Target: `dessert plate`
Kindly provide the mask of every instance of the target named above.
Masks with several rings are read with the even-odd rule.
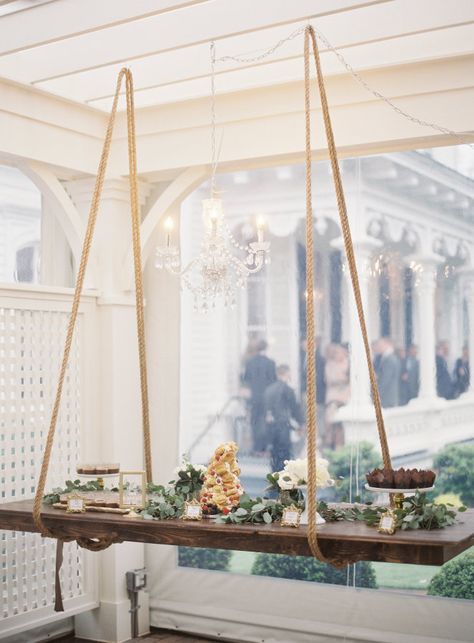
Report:
[[[80,478],[90,478],[94,479],[103,478],[108,478],[117,477],[119,476],[119,472],[115,473],[99,474],[90,474],[76,473],[76,475]]]
[[[430,491],[434,489],[435,485],[430,487],[412,488],[405,489],[397,488],[373,487],[366,483],[364,488],[372,492],[397,493],[410,494],[414,494],[417,490],[421,493],[425,493]]]

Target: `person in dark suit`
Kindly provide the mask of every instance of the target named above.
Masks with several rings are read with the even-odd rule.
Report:
[[[454,398],[454,384],[448,369],[447,360],[449,353],[449,344],[445,341],[439,341],[436,347],[436,373],[437,395],[445,399],[450,400]]]
[[[457,397],[468,390],[470,383],[470,377],[469,354],[468,346],[465,345],[462,350],[462,355],[456,361],[453,376],[455,397]]]
[[[271,462],[271,472],[283,470],[285,460],[291,459],[292,453],[292,447],[290,435],[294,423],[301,426],[304,421],[300,406],[297,402],[294,390],[289,386],[290,376],[290,367],[282,363],[276,370],[278,380],[266,388],[264,395],[265,418],[268,429],[268,433],[270,440]]]
[[[402,349],[399,353],[401,369],[400,374],[400,405],[406,405],[412,399],[418,397],[419,389],[419,362],[417,356],[417,345],[410,345],[407,350]]]
[[[275,382],[276,378],[276,373],[275,362],[265,355],[268,346],[266,340],[260,340],[256,347],[256,354],[247,361],[243,378],[243,383],[250,389],[250,418],[254,453],[262,453],[267,449],[268,443],[265,424],[264,399],[264,392],[269,385]]]
[[[378,340],[377,353],[379,356],[376,363],[376,371],[377,381],[382,407],[387,408],[395,407],[399,405],[400,362],[395,352],[391,338],[384,337]]]
[[[371,344],[371,350],[373,367],[376,373],[377,373],[379,367],[381,356],[379,352],[379,341],[377,340],[378,341],[373,341]]]

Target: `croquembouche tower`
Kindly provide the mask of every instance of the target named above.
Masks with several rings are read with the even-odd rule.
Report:
[[[219,512],[228,513],[231,508],[239,504],[239,498],[244,493],[239,479],[240,471],[236,456],[238,449],[237,443],[231,441],[221,444],[215,451],[209,463],[205,476],[200,498],[203,511],[204,514],[211,514]]]

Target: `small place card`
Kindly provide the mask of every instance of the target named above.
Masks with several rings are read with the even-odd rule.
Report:
[[[196,520],[200,521],[203,517],[202,508],[198,500],[193,500],[191,501],[186,501],[184,507],[184,511],[181,517],[184,520]]]
[[[378,532],[391,535],[395,533],[396,529],[396,518],[394,514],[390,509],[381,516],[378,528]]]
[[[283,511],[281,522],[281,526],[287,526],[296,528],[300,526],[301,513],[302,513],[300,509],[294,505],[289,505],[291,506],[286,507]]]
[[[77,494],[73,494],[67,497],[67,512],[72,513],[84,513],[86,510],[85,498],[80,496]]]

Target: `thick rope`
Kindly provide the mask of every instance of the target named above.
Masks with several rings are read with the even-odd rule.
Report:
[[[144,446],[147,480],[152,481],[152,467],[145,352],[143,297],[143,288],[141,268],[140,241],[140,225],[138,199],[136,160],[136,148],[132,76],[130,70],[124,68],[119,72],[113,104],[108,123],[91,204],[76,282],[71,312],[67,330],[64,350],[45,448],[33,506],[33,520],[40,533],[45,536],[56,537],[44,524],[41,517],[41,511],[45,487],[60,407],[62,394],[84,281],[103,187],[112,138],[122,80],[126,78],[127,116],[129,163],[130,170],[129,175],[136,291],[137,327],[140,369]],[[78,544],[83,547],[98,549],[107,547],[115,541],[113,537],[97,541],[79,537]]]
[[[149,407],[145,336],[144,307],[144,299],[142,275],[140,228],[140,222],[137,177],[136,141],[133,78],[130,70],[126,76],[127,90],[126,94],[127,102],[127,117],[130,191],[132,218],[132,231],[134,266],[135,282],[136,312],[140,374],[141,397],[145,468],[147,480],[151,482],[153,478],[152,464]]]
[[[54,611],[59,612],[63,612],[64,608],[61,588],[60,573],[63,561],[63,551],[65,542],[70,542],[75,541],[83,548],[93,551],[101,551],[116,543],[124,542],[113,532],[107,536],[99,539],[92,539],[85,537],[67,537],[63,536],[61,539],[57,539],[56,548],[55,579],[55,596]]]
[[[306,182],[306,283],[307,296],[306,301],[308,355],[315,355],[314,284],[314,259],[311,160],[311,118],[310,95],[310,53],[309,44],[311,39],[329,154],[348,266],[363,340],[378,431],[384,466],[391,469],[391,462],[377,382],[371,356],[369,340],[363,307],[355,256],[335,144],[316,37],[312,26],[305,28],[304,47],[305,113],[305,148]],[[314,359],[309,359],[307,373],[308,409],[308,531],[308,541],[313,555],[320,560],[327,562],[336,562],[325,557],[318,544],[316,519],[317,505],[317,475],[316,468],[317,446],[316,393],[316,372]]]

